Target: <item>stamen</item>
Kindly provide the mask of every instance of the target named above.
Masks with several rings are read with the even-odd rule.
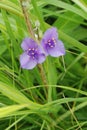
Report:
[[[30,54],[34,55],[36,53],[33,52]]]
[[[53,48],[55,46],[52,45],[49,47]]]
[[[56,45],[56,41],[54,37],[53,36],[52,40]]]
[[[52,48],[55,47],[56,41],[54,37],[52,37],[52,38],[48,40],[46,44],[50,45],[48,46]]]
[[[35,50],[33,47],[32,50]]]
[[[51,45],[50,41],[48,44]]]
[[[32,48],[27,49],[30,51],[31,49]]]

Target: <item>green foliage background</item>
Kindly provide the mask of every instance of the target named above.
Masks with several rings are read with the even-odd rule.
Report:
[[[87,1],[85,0],[32,0],[27,10],[30,14],[30,18],[33,28],[35,28],[35,22],[38,20],[40,23],[40,31],[44,32],[49,27],[53,26],[57,28],[59,33],[59,37],[64,43],[66,50],[66,54],[64,57],[60,57],[56,58],[48,57],[43,65],[46,76],[48,83],[48,92],[46,92],[46,88],[43,84],[39,71],[37,67],[32,70],[24,70],[20,68],[19,57],[22,52],[22,50],[20,46],[23,39],[29,35],[21,8],[19,0],[0,0],[0,130],[87,130],[87,115],[86,110],[87,112]]]

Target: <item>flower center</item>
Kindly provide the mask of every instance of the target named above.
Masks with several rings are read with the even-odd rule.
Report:
[[[27,51],[27,53],[30,57],[34,59],[38,57],[37,49],[33,48],[29,48]]]
[[[56,41],[53,37],[51,40],[50,38],[47,42],[47,46],[51,48],[55,47]]]

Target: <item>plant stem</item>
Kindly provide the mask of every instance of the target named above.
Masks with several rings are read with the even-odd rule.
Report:
[[[23,12],[26,23],[28,31],[30,35],[34,40],[35,38],[35,37],[32,27],[31,22],[29,18],[29,13],[27,11],[27,4],[26,0],[20,0],[20,3],[22,8],[22,12]],[[22,4],[25,3],[25,5]]]
[[[20,0],[20,2],[24,16],[28,30],[29,33],[32,38],[36,41],[34,32],[33,31],[31,23],[28,12],[27,11],[27,7],[26,0]],[[42,64],[39,64],[38,67],[40,73],[43,83],[47,89],[47,82],[46,77]],[[25,5],[23,5],[23,2],[25,2]]]
[[[43,82],[46,88],[47,88],[47,82],[45,73],[42,65],[40,64],[38,64],[38,68]]]

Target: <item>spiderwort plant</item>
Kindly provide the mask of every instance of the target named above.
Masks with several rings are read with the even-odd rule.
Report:
[[[22,68],[27,69],[32,69],[38,64],[40,64],[44,62],[46,58],[46,56],[50,55],[50,56],[54,57],[58,57],[64,55],[65,53],[65,49],[63,44],[62,41],[59,40],[58,37],[57,29],[53,27],[49,29],[45,32],[45,33],[41,41],[41,44],[39,45],[31,38],[25,38],[22,43],[21,46],[24,51],[24,52],[20,57],[20,63]]]
[[[43,49],[42,50],[41,46],[38,45],[33,39],[29,38],[25,38],[22,43],[21,46],[24,51],[24,52],[25,53],[21,54],[20,59],[20,63],[22,68],[27,69],[32,69],[38,64],[40,64],[44,62],[46,57],[45,56]]]
[[[53,57],[57,57],[61,56],[65,54],[65,49],[62,41],[58,40],[58,36],[57,29],[53,27],[49,29],[45,32],[45,33],[42,39],[41,44],[44,50],[46,55],[49,55]]]

